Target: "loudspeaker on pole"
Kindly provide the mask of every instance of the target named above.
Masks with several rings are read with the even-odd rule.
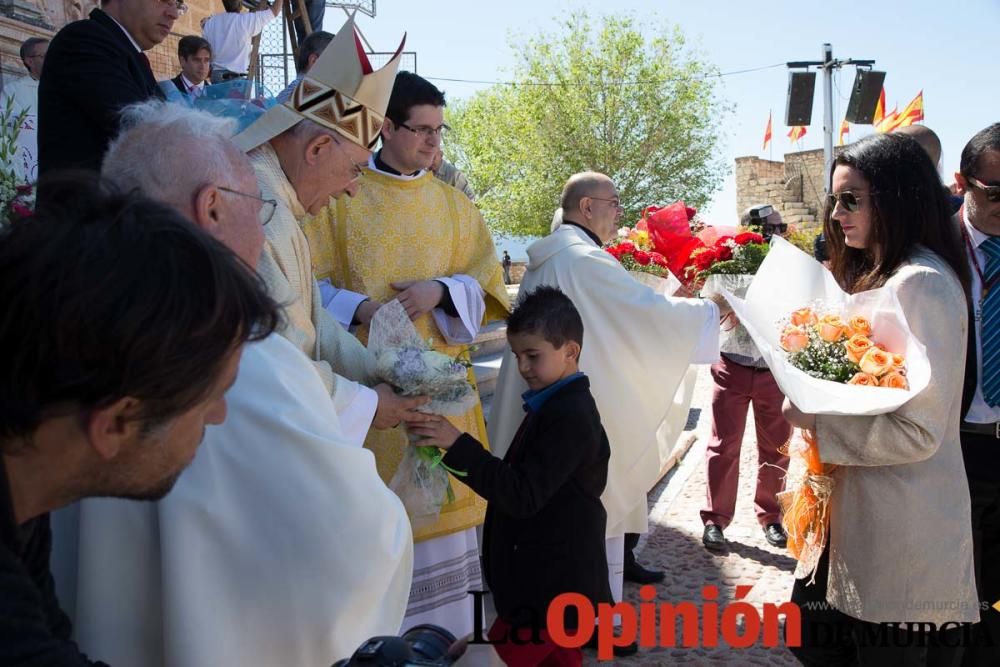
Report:
[[[807,126],[811,124],[811,119],[816,76],[815,72],[790,72],[788,90],[785,120],[785,124],[790,127],[799,126]]]
[[[884,82],[886,72],[858,69],[845,117],[849,123],[858,124],[871,124]]]

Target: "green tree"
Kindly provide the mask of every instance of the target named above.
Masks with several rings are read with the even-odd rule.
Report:
[[[513,84],[497,84],[449,107],[448,122],[455,130],[445,148],[448,158],[468,174],[478,195],[477,201],[493,230],[510,235],[546,234],[563,184],[571,174],[590,169],[608,174],[617,184],[629,223],[636,221],[643,206],[681,200],[700,208],[718,187],[727,170],[718,153],[721,125],[730,108],[716,97],[717,70],[689,48],[678,27],[665,24],[653,29],[648,39],[635,17],[608,16],[596,21],[582,11],[560,22],[561,32],[543,34],[510,43],[516,55]]]

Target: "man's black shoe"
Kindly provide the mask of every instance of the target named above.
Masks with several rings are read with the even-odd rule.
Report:
[[[721,552],[727,550],[727,542],[724,536],[722,528],[714,524],[709,524],[705,526],[703,534],[703,545],[708,549],[712,551]]]
[[[623,575],[624,580],[642,585],[659,583],[664,580],[666,572],[646,569],[634,561],[624,566]]]
[[[613,647],[613,655],[616,657],[625,657],[634,655],[638,653],[639,647],[637,642],[633,642],[625,646],[617,646]],[[598,636],[597,629],[596,626],[594,632],[591,638],[582,648],[596,650],[598,646]]]
[[[762,528],[767,542],[773,546],[783,548],[787,547],[787,536],[781,524],[779,523],[769,523]]]

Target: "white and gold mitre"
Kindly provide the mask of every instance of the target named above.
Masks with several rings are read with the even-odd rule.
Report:
[[[353,14],[346,22],[303,78],[287,101],[270,109],[233,140],[245,151],[250,151],[289,129],[305,118],[335,131],[363,148],[372,149],[378,138],[395,79],[405,41],[405,34],[397,51],[385,66],[374,72],[355,28]]]

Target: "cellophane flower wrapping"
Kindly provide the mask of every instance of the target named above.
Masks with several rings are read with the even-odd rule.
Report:
[[[813,258],[781,238],[774,238],[772,247],[742,300],[730,290],[721,291],[750,335],[785,396],[806,414],[843,415],[875,415],[894,411],[923,390],[931,379],[931,370],[924,345],[910,332],[906,319],[893,288],[884,287],[851,295],[844,292],[825,268]],[[840,312],[845,319],[857,315],[867,318],[881,343],[889,350],[906,356],[908,389],[900,390],[842,384],[813,377],[793,366],[780,344],[781,325],[793,311],[809,306],[818,312]]]
[[[372,318],[368,346],[375,359],[375,377],[391,385],[402,396],[429,396],[431,401],[418,409],[423,412],[446,416],[462,416],[477,403],[478,395],[468,376],[469,370],[467,365],[445,354],[432,350],[428,342],[423,341],[400,303],[394,300],[381,307]],[[389,486],[402,500],[415,528],[432,523],[436,520],[445,501],[451,497],[449,472],[441,462],[442,454],[438,448],[408,446]],[[417,438],[407,433],[408,438],[412,443]]]
[[[774,238],[770,250],[742,299],[729,289],[721,290],[753,341],[785,396],[806,414],[841,415],[876,415],[894,411],[923,390],[930,382],[931,370],[924,345],[910,332],[904,313],[892,287],[885,287],[851,295],[843,291],[828,270],[813,258],[781,238]],[[870,322],[874,337],[890,351],[906,356],[907,389],[851,385],[815,377],[795,367],[780,343],[782,329],[792,312],[810,306],[814,311],[838,313],[846,320],[854,316],[862,316]],[[802,480],[786,480],[786,492],[779,496],[785,513],[784,522],[789,534],[789,548],[798,560],[795,577],[814,579],[818,562],[826,545],[828,530],[830,498],[834,492],[833,467],[822,463],[814,434],[805,432],[804,443],[792,444],[790,454],[805,462]]]
[[[720,352],[734,355],[740,363],[748,364],[757,362],[761,359],[761,355],[745,327],[739,325],[733,317],[729,321],[724,321],[720,335]],[[741,298],[745,296],[754,279],[754,275],[748,274],[710,274],[705,280],[700,292],[701,297],[707,298],[727,292]]]

